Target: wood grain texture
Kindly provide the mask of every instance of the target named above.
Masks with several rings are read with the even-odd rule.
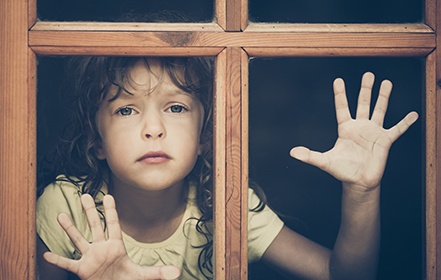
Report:
[[[226,30],[226,20],[227,22],[226,13],[226,9],[227,11],[226,5],[226,1],[228,0],[215,0],[215,13],[216,23],[224,30]]]
[[[226,90],[226,121],[226,144],[225,148],[226,158],[226,205],[225,209],[226,221],[226,266],[227,268],[226,279],[240,279],[241,272],[243,264],[241,262],[241,253],[242,243],[241,226],[247,224],[242,222],[242,213],[241,209],[242,199],[242,135],[241,76],[241,54],[242,50],[239,48],[226,48],[227,71]]]
[[[241,279],[248,279],[248,213],[249,209],[248,202],[249,172],[248,157],[249,159],[249,94],[248,90],[249,64],[249,57],[247,53],[243,51],[240,52],[241,60],[241,117],[241,158],[242,156],[241,165],[241,180],[240,184],[241,196],[241,230],[240,234],[241,242],[241,246],[240,250],[241,256]]]
[[[215,11],[217,23],[221,26],[223,30],[228,31],[234,31],[232,32],[242,31],[246,25],[248,18],[247,0],[216,0],[216,11]]]
[[[424,14],[425,12],[424,20],[426,24],[434,30],[438,29],[437,28],[437,20],[440,16],[440,1],[438,0],[425,0],[425,5]]]
[[[0,56],[2,61],[0,65],[0,103],[2,107],[0,111],[0,244],[1,251],[0,258],[0,279],[26,280],[35,278],[35,198],[36,134],[35,127],[36,123],[35,98],[35,57],[28,47],[28,27],[35,16],[29,16],[30,11],[27,0],[18,0],[14,1],[0,1]]]
[[[242,90],[246,90],[242,82],[242,75],[248,72],[241,67],[243,63],[248,61],[248,55],[240,48],[227,48],[217,57],[216,70],[215,127],[215,169],[216,173],[215,180],[216,199],[215,204],[215,230],[216,266],[216,279],[247,279],[247,273],[247,213],[248,171],[243,169],[246,165],[244,145],[248,138],[247,128],[242,127],[248,122],[243,119],[242,113],[247,103],[243,103]]]
[[[33,31],[130,31],[135,32],[160,31],[164,32],[169,31],[218,32],[225,31],[218,22],[204,23],[145,23],[139,22],[135,23],[131,22],[56,22],[58,21],[51,22],[41,21],[30,25]],[[331,24],[311,23],[307,24],[295,23],[247,23],[243,30],[245,32],[320,32],[343,33],[353,32],[354,33],[389,33],[393,32],[406,33],[434,33],[434,25],[427,25],[422,23],[392,24]],[[246,1],[242,1],[243,9],[247,6]],[[431,12],[432,17],[437,14]],[[427,8],[432,11],[434,9]]]
[[[249,8],[248,1],[250,0],[241,0],[241,12],[242,10],[241,17],[241,31],[246,30],[247,26],[248,28],[249,20]]]
[[[437,34],[436,41],[437,48],[432,54],[427,57],[426,68],[426,75],[427,99],[427,114],[431,108],[431,118],[427,117],[427,133],[430,133],[431,138],[426,139],[427,150],[426,153],[427,160],[426,169],[426,216],[428,219],[426,226],[426,278],[429,280],[441,279],[441,181],[441,115],[441,50],[440,52],[441,38],[439,32],[441,29],[441,0],[430,0],[426,2],[426,19],[428,24],[432,26]],[[428,103],[435,101],[434,105]]]
[[[215,279],[225,279],[226,269],[226,217],[225,213],[226,197],[226,154],[225,150],[226,140],[226,96],[225,94],[227,86],[227,56],[225,50],[218,55],[216,61],[215,78],[214,123],[214,198],[214,238],[215,260]]]
[[[91,47],[85,47],[65,46],[61,47],[41,46],[36,47],[32,47],[32,50],[39,55],[107,55],[130,56],[216,56],[225,48],[221,47],[209,47],[205,48],[195,47],[122,47],[95,46]]]
[[[241,31],[241,26],[242,6],[242,0],[226,0],[226,26],[225,30],[228,31]]]
[[[281,57],[304,56],[320,57],[335,56],[362,56],[377,57],[392,56],[396,57],[411,56],[426,56],[434,50],[434,47],[377,47],[373,48],[371,47],[367,48],[361,47],[346,47],[348,48],[340,47],[336,48],[324,47],[311,48],[307,47],[253,47],[246,47],[245,50],[250,56],[259,57]]]
[[[428,275],[433,279],[440,279],[441,277],[441,203],[441,129],[441,80],[441,52],[440,48],[441,44],[441,36],[439,33],[441,30],[441,0],[437,0],[435,7],[436,14],[432,17],[436,18],[435,26],[437,35],[436,42],[437,48],[433,55],[436,60],[433,68],[436,72],[435,77],[436,80],[430,85],[435,85],[436,89],[437,103],[436,114],[436,123],[437,125],[436,130],[438,134],[436,140],[437,150],[436,175],[437,173],[436,188],[436,201],[432,204],[428,205],[432,207],[436,206],[436,232],[433,233],[432,239],[436,239],[436,259],[431,262],[436,264],[436,274]]]
[[[375,24],[371,23],[367,24],[334,24],[312,23],[305,24],[299,23],[250,23],[244,31],[245,32],[317,32],[340,33],[360,33],[364,34],[369,33],[389,33],[393,32],[404,33],[433,33],[434,30],[428,25],[420,23],[406,24],[402,23],[392,24]]]
[[[192,24],[175,24],[63,22],[36,22],[36,0],[0,0],[0,103],[2,107],[0,115],[0,261],[0,279],[35,279],[35,162],[36,158],[35,79],[35,55],[28,47],[40,55],[191,55],[216,56],[215,145],[214,179],[215,183],[215,223],[216,279],[246,279],[246,213],[247,197],[245,190],[248,185],[247,122],[247,55],[242,48],[251,56],[427,56],[426,75],[426,279],[431,280],[441,279],[441,241],[440,237],[441,219],[441,147],[438,142],[441,137],[441,97],[441,53],[435,49],[441,42],[436,30],[441,30],[441,0],[425,0],[425,24],[263,24],[247,23],[247,0],[216,0],[216,23]]]
[[[437,152],[439,149],[437,143],[437,125],[436,121],[437,115],[437,105],[439,101],[436,92],[436,73],[434,70],[436,66],[436,60],[433,53],[426,58],[426,98],[425,102],[426,110],[426,167],[426,207],[425,211],[426,223],[426,276],[427,280],[436,280],[437,254],[437,207],[434,207],[439,200],[437,197],[437,179],[438,181],[437,171],[438,167],[437,162]]]
[[[130,31],[134,32],[157,31],[191,31],[195,32],[199,31],[212,32],[220,32],[224,30],[216,23],[164,23],[122,22],[46,22],[37,22],[32,28],[33,31],[46,31],[50,30],[55,31]]]
[[[119,48],[142,47],[198,47],[202,48],[219,47],[240,47],[249,48],[254,47],[303,48],[424,48],[435,48],[435,33],[394,32],[370,33],[348,32],[298,32],[294,31],[288,32],[228,32],[160,31],[133,32],[129,31],[87,31],[83,32],[77,31],[51,31],[31,30],[29,44],[33,49],[49,47],[53,48],[74,47],[80,48],[89,47],[108,47]]]

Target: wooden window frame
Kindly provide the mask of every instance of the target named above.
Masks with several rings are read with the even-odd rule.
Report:
[[[36,55],[147,55],[216,56],[215,141],[215,267],[216,279],[247,279],[247,252],[246,239],[248,168],[248,92],[247,85],[249,56],[411,56],[425,57],[426,92],[425,110],[425,183],[426,187],[425,232],[426,245],[425,249],[426,279],[431,280],[441,279],[441,240],[436,238],[441,232],[441,108],[441,52],[435,47],[441,44],[440,36],[436,31],[441,29],[441,0],[425,0],[425,23],[417,24],[285,24],[248,23],[248,0],[217,0],[214,23],[192,24],[108,23],[38,22],[36,15],[36,0],[0,0],[0,7],[0,152],[0,279],[35,279],[35,198],[36,162]]]

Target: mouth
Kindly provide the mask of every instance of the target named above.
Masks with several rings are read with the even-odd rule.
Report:
[[[163,163],[168,161],[172,158],[170,156],[165,153],[161,151],[152,151],[147,153],[138,159],[137,161],[140,162],[148,164],[154,164]]]

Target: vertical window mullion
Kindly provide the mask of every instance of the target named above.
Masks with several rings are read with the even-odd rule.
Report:
[[[216,19],[219,25],[226,31],[241,31],[245,29],[248,23],[248,0],[215,0]]]
[[[247,173],[244,169],[244,153],[246,154],[243,143],[247,137],[247,129],[243,128],[243,112],[242,93],[243,89],[242,76],[242,65],[247,59],[246,53],[240,48],[227,48],[217,57],[216,71],[215,128],[215,231],[216,265],[215,279],[245,279],[247,275],[247,246],[246,242],[247,230],[247,196],[248,182]]]
[[[36,59],[34,53],[28,48],[28,26],[33,24],[35,17],[35,10],[29,7],[34,1],[0,1],[0,54],[2,62],[0,64],[0,103],[3,108],[0,113],[0,245],[2,251],[0,255],[0,274],[2,279],[36,279],[34,274],[35,268],[34,258],[35,246],[35,233],[34,229],[35,217],[35,192],[36,142],[35,69]]]

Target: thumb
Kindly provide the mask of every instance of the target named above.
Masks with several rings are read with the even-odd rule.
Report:
[[[298,146],[291,149],[290,154],[292,157],[301,161],[312,165],[317,167],[324,170],[327,165],[324,157],[322,153],[314,151],[302,146]]]

